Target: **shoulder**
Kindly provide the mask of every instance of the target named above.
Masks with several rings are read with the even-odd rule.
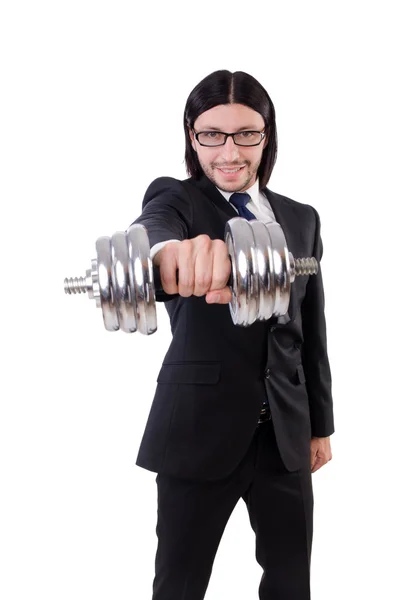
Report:
[[[159,202],[163,204],[190,204],[190,198],[189,189],[185,186],[185,181],[166,176],[162,176],[155,179],[150,183],[145,193],[142,204],[142,209],[150,202]]]
[[[278,204],[295,212],[295,213],[300,219],[304,219],[306,223],[315,227],[319,224],[320,219],[317,210],[310,204],[301,202],[284,195],[275,192],[266,187],[262,191],[266,196]]]
[[[180,193],[184,191],[184,187],[182,181],[175,178],[166,176],[162,176],[155,179],[150,183],[146,191],[145,196],[152,196],[161,192],[175,192],[175,191]]]

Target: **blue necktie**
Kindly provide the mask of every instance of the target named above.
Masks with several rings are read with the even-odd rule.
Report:
[[[244,192],[242,193],[236,193],[231,194],[229,201],[234,206],[238,209],[239,216],[244,218],[247,220],[252,220],[256,219],[255,215],[248,209],[247,210],[246,205],[251,199],[250,195]]]

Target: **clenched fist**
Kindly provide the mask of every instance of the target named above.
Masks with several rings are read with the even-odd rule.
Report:
[[[231,291],[227,284],[231,271],[231,264],[226,244],[222,239],[213,240],[207,235],[203,234],[196,237],[179,242],[169,242],[156,254],[153,260],[153,264],[159,267],[163,290],[168,294],[178,294],[184,297],[206,295],[207,303],[217,303],[226,304],[230,302],[232,297]]]

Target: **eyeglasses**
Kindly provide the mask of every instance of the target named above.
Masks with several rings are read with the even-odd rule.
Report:
[[[195,132],[193,129],[195,138],[199,143],[200,145],[210,147],[220,146],[225,144],[228,137],[232,137],[235,144],[239,146],[258,146],[265,137],[265,132],[255,131],[244,131],[233,133],[229,133],[214,131],[209,131]]]

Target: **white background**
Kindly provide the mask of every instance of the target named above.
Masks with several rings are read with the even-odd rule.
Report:
[[[166,308],[158,304],[159,331],[152,337],[105,332],[101,312],[87,297],[64,295],[63,277],[84,275],[94,257],[96,238],[125,228],[140,214],[143,195],[151,181],[162,174],[184,179],[183,109],[190,91],[204,77],[217,69],[244,70],[260,80],[275,104],[279,141],[278,159],[269,184],[270,189],[316,207],[321,217],[324,254],[322,263],[335,408],[336,433],[332,436],[333,460],[314,475],[315,515],[312,568],[312,599],[395,598],[395,440],[395,252],[396,152],[395,31],[391,2],[227,2],[174,3],[83,0],[20,2],[3,2],[0,15],[1,105],[1,268],[0,595],[3,600],[150,599],[154,567],[157,496],[154,474],[134,465],[155,388],[156,377],[171,337]],[[228,524],[216,558],[206,600],[257,598],[261,569],[255,561],[254,538],[244,503],[240,500]]]

